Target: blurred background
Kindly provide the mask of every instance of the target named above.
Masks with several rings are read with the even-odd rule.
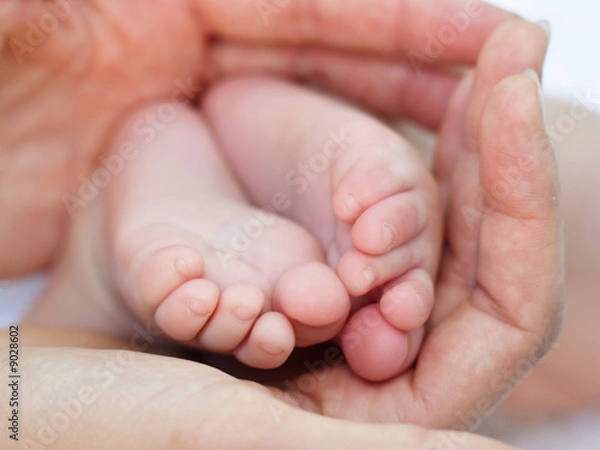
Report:
[[[479,432],[497,438],[526,450],[600,450],[600,280],[600,150],[600,119],[589,118],[574,122],[576,128],[560,136],[556,146],[561,173],[567,237],[567,298],[571,306],[560,348],[533,375],[529,376],[518,390],[514,400],[485,423]],[[600,2],[588,0],[491,0],[494,4],[516,12],[533,21],[548,19],[552,26],[551,44],[545,69],[544,82],[548,108],[546,122],[552,126],[559,125],[561,120],[567,120],[563,125],[567,128],[571,104],[582,103],[587,110],[600,114]],[[18,320],[44,285],[44,275],[38,275],[22,280],[0,281],[0,328]],[[557,382],[546,384],[552,376]]]
[[[592,0],[491,0],[493,4],[515,12],[532,21],[546,19],[552,24],[552,37],[543,79],[547,108],[546,124],[560,130],[555,144],[560,171],[567,244],[567,322],[557,350],[525,380],[516,393],[516,399],[485,423],[480,432],[527,450],[600,450],[600,281],[595,281],[600,274],[600,238],[600,140],[600,119],[576,120],[574,129],[565,134],[560,131],[570,130],[571,104],[581,104],[581,98],[588,98],[584,105],[588,110],[600,115],[600,2]],[[527,404],[547,405],[528,409]]]

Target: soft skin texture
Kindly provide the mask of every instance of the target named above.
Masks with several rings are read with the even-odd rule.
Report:
[[[555,160],[544,130],[537,81],[521,72],[534,66],[540,72],[548,37],[540,27],[521,21],[515,21],[500,27],[483,50],[474,78],[467,76],[455,96],[441,137],[437,163],[437,176],[447,194],[447,214],[449,225],[440,276],[436,285],[436,307],[433,320],[414,369],[386,383],[367,383],[359,379],[344,365],[329,366],[306,377],[286,379],[283,398],[300,407],[330,417],[367,422],[411,423],[434,428],[468,428],[474,426],[500,398],[510,392],[512,386],[548,349],[558,332],[562,309],[562,246]],[[69,282],[86,282],[85,274],[70,270],[66,260],[61,277],[56,277],[53,289],[68,289],[60,297],[72,317],[63,317],[63,326],[81,327],[95,312],[76,295],[69,297]],[[466,205],[478,212],[479,221],[458,220]],[[509,181],[518,181],[514,189],[496,190],[497,182],[510,173]],[[482,203],[463,195],[474,187],[482,192]],[[499,59],[511,60],[507,55],[515,56],[515,64],[498,66],[493,63]],[[328,354],[324,353],[306,361],[314,368]],[[457,168],[464,163],[475,164],[472,172],[460,173]],[[470,129],[477,139],[464,140]],[[318,376],[317,383],[309,383],[312,375]],[[498,240],[499,233],[511,239]],[[479,108],[480,114],[470,113]]]
[[[414,363],[433,304],[433,288],[441,246],[442,216],[437,186],[430,171],[417,153],[395,131],[355,108],[320,93],[274,78],[240,76],[215,84],[203,104],[204,113],[188,107],[175,113],[161,131],[150,137],[134,132],[142,117],[168,106],[163,103],[148,105],[126,122],[111,145],[109,159],[122,168],[93,202],[77,210],[59,271],[60,289],[69,283],[69,295],[94,301],[62,308],[66,294],[52,287],[29,317],[44,324],[70,317],[83,326],[83,316],[93,321],[86,326],[126,335],[131,331],[121,320],[91,313],[120,307],[105,301],[122,302],[141,323],[151,323],[168,337],[195,348],[217,352],[230,352],[252,367],[267,369],[283,364],[294,347],[303,347],[333,339],[345,328],[341,341],[348,363],[356,374],[375,382],[394,377]],[[342,144],[311,177],[302,193],[283,181],[291,169],[323,155],[324,142],[330,141],[333,130],[341,133]],[[287,196],[288,207],[277,209],[269,203],[275,194]],[[124,162],[121,148],[135,148],[135,156]],[[356,198],[357,208],[349,211],[345,199]],[[93,281],[75,274],[82,265]],[[347,325],[352,295],[356,312]],[[233,135],[229,122],[240,124]],[[86,307],[89,312],[72,313]]]
[[[0,205],[4,218],[0,226],[0,277],[10,277],[48,266],[56,256],[68,217],[62,197],[66,192],[76,195],[84,183],[80,177],[89,176],[116,125],[142,103],[163,99],[184,102],[196,99],[204,81],[227,72],[243,70],[267,70],[316,82],[388,114],[411,116],[432,127],[438,126],[456,81],[456,75],[433,69],[433,64],[424,65],[420,75],[405,59],[410,50],[422,52],[427,42],[426,32],[436,33],[447,21],[446,12],[462,12],[463,0],[402,0],[370,2],[368,18],[361,2],[350,6],[347,0],[293,2],[271,17],[268,26],[262,21],[255,0],[181,0],[174,8],[171,0],[157,0],[150,9],[145,0],[26,1],[10,0],[1,2],[0,13],[0,105]],[[465,31],[433,61],[442,69],[452,65],[473,63],[491,30],[513,15],[484,4]],[[254,51],[268,55],[258,67],[232,67],[231,54],[241,51],[254,62]],[[356,80],[341,79],[338,73],[360,66]],[[393,93],[384,97],[371,95],[374,88]],[[50,24],[52,32],[36,31],[39,24]],[[67,8],[49,10],[49,6],[59,3]]]
[[[357,374],[370,381],[382,381],[393,377],[412,365],[423,335],[423,326],[429,317],[433,304],[433,282],[437,272],[441,243],[442,220],[438,189],[429,170],[418,153],[394,131],[365,114],[337,101],[268,77],[232,77],[210,89],[202,105],[222,150],[250,198],[256,203],[302,225],[316,237],[329,263],[352,297],[354,313],[344,328],[340,340],[348,364]],[[306,289],[303,303],[290,294],[273,305],[289,317],[300,317],[310,311],[308,304],[321,292],[331,289],[329,280],[323,279],[313,293]],[[296,290],[311,283],[309,275],[288,286]],[[312,309],[325,315],[328,305],[322,301]],[[272,200],[278,197],[286,199],[278,205]],[[287,243],[278,251],[285,251],[292,243]]]
[[[4,449],[41,448],[52,450],[111,450],[117,448],[142,448],[150,450],[243,449],[247,450],[309,449],[320,448],[347,450],[370,448],[387,449],[425,450],[452,442],[462,450],[512,450],[509,446],[479,436],[424,429],[408,425],[356,424],[322,417],[287,405],[262,386],[238,380],[208,366],[173,358],[129,351],[126,345],[96,335],[48,329],[20,329],[21,342],[24,347],[19,369],[28,379],[22,386],[19,443],[7,439],[3,444]],[[65,405],[72,413],[68,427],[55,433],[46,424],[52,424],[64,411]],[[4,374],[7,369],[7,350],[3,344],[0,364]],[[10,414],[4,401],[0,417],[7,424]],[[1,332],[2,342],[8,342],[8,333]],[[78,345],[83,348],[47,348]]]
[[[519,20],[500,26],[483,49],[473,79],[469,75],[457,91],[440,137],[435,171],[447,198],[447,224],[446,245],[437,286],[433,320],[414,369],[386,383],[369,385],[351,376],[345,367],[334,367],[315,389],[303,393],[301,385],[295,387],[305,403],[326,415],[369,421],[405,421],[439,427],[464,427],[473,425],[470,413],[479,408],[475,416],[480,419],[547,350],[556,337],[562,320],[563,294],[562,238],[557,197],[556,167],[552,149],[545,134],[537,83],[520,73],[530,68],[540,73],[549,37],[540,27]],[[506,180],[516,184],[498,192],[498,183]]]
[[[547,100],[546,123],[553,128],[554,134],[549,136],[556,148],[564,218],[566,257],[566,289],[567,311],[564,330],[557,344],[547,356],[517,388],[507,401],[505,411],[518,420],[519,416],[544,418],[577,414],[583,409],[596,408],[600,405],[600,361],[598,355],[600,304],[597,297],[600,290],[600,279],[597,274],[600,263],[600,241],[595,237],[600,225],[600,211],[597,194],[600,190],[600,180],[597,169],[600,165],[600,156],[598,134],[600,127],[600,117],[591,111],[585,112],[581,103],[570,103]],[[561,133],[556,125],[566,117],[577,117],[576,128],[571,134]]]
[[[12,36],[24,36],[29,18],[39,18],[41,1],[24,3],[14,2],[2,11],[3,72],[1,81],[15,86],[14,90],[4,90],[0,101],[2,114],[11,114],[11,124],[2,126],[2,166],[11,168],[2,176],[2,192],[12,192],[10,199],[2,197],[2,211],[11,219],[1,233],[4,256],[1,272],[5,275],[20,273],[46,264],[54,255],[62,234],[60,227],[67,213],[57,196],[78,186],[77,176],[90,168],[119,114],[123,114],[146,99],[171,95],[175,78],[204,73],[206,68],[194,58],[202,55],[202,49],[167,44],[182,41],[180,33],[203,37],[202,29],[184,7],[179,15],[166,0],[148,11],[144,2],[88,2],[80,12],[71,15],[71,33],[54,33],[32,56],[28,64],[18,65],[7,46]],[[484,210],[481,229],[504,220],[517,235],[525,224],[517,219],[526,207],[546,225],[538,235],[548,242],[539,262],[554,268],[546,277],[535,274],[538,290],[519,303],[502,301],[510,295],[525,293],[497,285],[491,292],[494,302],[471,303],[476,286],[483,286],[479,273],[498,273],[497,261],[509,262],[509,254],[501,253],[489,233],[474,234],[465,223],[447,236],[450,247],[462,236],[476,252],[495,251],[500,258],[469,259],[471,252],[462,250],[462,264],[456,262],[456,252],[443,267],[450,267],[455,259],[452,280],[439,284],[438,295],[461,305],[451,314],[440,314],[415,372],[414,389],[409,376],[380,386],[364,386],[341,367],[312,393],[307,403],[329,415],[395,421],[402,419],[440,426],[456,423],[456,408],[471,411],[480,398],[493,400],[503,393],[489,386],[490,375],[506,369],[517,378],[517,362],[532,349],[532,341],[555,334],[560,300],[560,236],[558,232],[558,212],[549,190],[536,201],[517,206],[514,197],[500,199],[503,215]],[[423,24],[412,15],[399,14],[385,27],[365,33],[366,39],[352,48],[373,54],[402,55],[406,51],[392,38],[393,49],[373,50],[393,33],[407,33],[409,37],[422,36]],[[473,42],[468,51],[456,44],[445,53],[446,61],[473,61],[491,30],[508,16],[503,13],[462,35],[458,42]],[[529,132],[544,134],[539,111],[533,108],[536,85],[517,76],[502,85],[517,105],[532,114]],[[271,38],[262,41],[282,42],[286,32],[294,32],[305,43],[321,43],[315,36],[325,29],[336,34],[337,29],[309,14],[300,31],[287,21],[277,28],[264,28]],[[447,181],[449,199],[458,198],[459,187],[466,187],[465,176],[449,178],[455,160],[464,159],[461,131],[445,138],[442,145],[448,171],[439,179]],[[542,139],[522,150],[539,156],[541,164],[528,175],[537,188],[555,183],[552,173],[554,166],[547,149],[547,142]],[[496,331],[498,338],[481,346],[465,348],[461,343],[474,341],[469,329],[474,319],[491,339]],[[482,100],[480,108],[500,134],[506,131],[496,118],[506,113]],[[510,73],[520,73],[542,59],[539,49],[533,49],[534,56],[508,68]],[[149,32],[130,30],[131,19],[138,12],[155,18],[145,23]],[[473,158],[492,159],[498,150],[492,146],[471,146]],[[336,40],[328,38],[322,43],[339,49],[339,41],[354,34],[346,27]],[[540,241],[527,239],[521,249],[536,254]],[[78,49],[84,47],[91,61],[79,68]],[[494,188],[488,184],[495,174],[485,171],[481,177],[484,190]],[[485,99],[495,83],[479,84],[480,97]],[[520,316],[515,308],[524,307],[527,325],[509,320]],[[451,88],[441,97],[442,108],[429,107],[430,111],[444,111]],[[106,80],[113,80],[115,95],[106,95]],[[418,5],[440,6],[438,2],[410,2],[416,12]],[[192,52],[190,58],[172,52],[173,47]],[[123,67],[123,61],[141,61],[137,68]],[[112,25],[124,24],[119,35],[110,33]],[[516,286],[526,285],[527,273],[521,273]],[[177,67],[179,71],[161,76],[161,69]],[[51,357],[46,362],[61,370],[57,358]],[[460,211],[455,201],[449,205],[450,213]],[[115,68],[127,72],[114,81]],[[407,17],[406,26],[399,26],[398,17]],[[500,308],[478,308],[474,305],[496,305]],[[139,381],[134,378],[125,389],[129,390]],[[347,2],[327,2],[340,8]],[[504,30],[503,40],[516,30]],[[441,9],[435,27],[443,21]],[[408,116],[417,115],[404,105]],[[217,26],[213,33],[225,36]],[[538,29],[532,41],[540,41]],[[348,22],[358,28],[360,20]],[[239,24],[227,22],[236,31]],[[164,37],[173,33],[177,41]],[[497,74],[497,82],[508,74]],[[180,398],[177,407],[188,403]],[[132,426],[124,432],[137,433]],[[441,380],[439,373],[451,375]],[[13,6],[23,13],[14,14]],[[30,129],[39,131],[34,138]],[[435,118],[428,124],[439,124]],[[465,103],[472,101],[464,94]],[[156,38],[155,46],[148,38]],[[73,86],[82,86],[76,93]],[[478,128],[476,121],[469,126]]]

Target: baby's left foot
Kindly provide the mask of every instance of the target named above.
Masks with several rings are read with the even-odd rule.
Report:
[[[284,82],[258,77],[245,77],[223,82],[208,92],[205,103],[206,114],[216,133],[216,138],[255,203],[302,224],[318,238],[350,295],[354,297],[354,313],[341,335],[341,343],[348,363],[360,376],[373,381],[389,378],[408,368],[416,357],[433,304],[433,279],[437,270],[441,241],[441,209],[435,182],[417,153],[394,132],[368,116],[330,99]]]

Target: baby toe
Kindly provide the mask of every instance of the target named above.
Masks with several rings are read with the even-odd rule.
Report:
[[[333,209],[336,216],[341,222],[353,223],[364,211],[383,199],[413,189],[416,185],[417,173],[412,167],[416,166],[400,158],[393,157],[395,149],[383,149],[375,152],[367,158],[359,159],[340,180],[335,189],[333,197]]]
[[[429,273],[422,269],[417,268],[410,271],[399,278],[387,284],[384,289],[380,302],[380,309],[382,314],[389,323],[399,329],[407,331],[413,330],[425,324],[431,313],[434,301],[434,289],[432,277]]]
[[[173,245],[146,252],[141,251],[127,264],[122,264],[126,269],[122,274],[117,276],[120,282],[124,296],[134,310],[143,318],[150,318],[160,303],[180,286],[188,281],[203,275],[204,265],[204,260],[201,254],[192,248],[181,245]]]
[[[229,287],[224,290],[219,300],[218,306],[209,321],[200,333],[197,340],[202,348],[214,352],[226,353],[232,351],[240,345],[250,331],[265,304],[265,298],[263,293],[257,286],[244,284]]]
[[[278,367],[284,363],[292,352],[295,344],[293,328],[287,319],[281,314],[274,312],[267,312],[258,318],[254,324],[247,338],[234,352],[235,357],[241,362],[249,366],[261,369],[270,369]]]
[[[408,333],[400,330],[388,323],[379,311],[378,305],[369,305],[357,311],[348,322],[341,335],[341,344],[346,360],[353,371],[359,376],[369,381],[377,382],[386,380],[396,376],[408,369],[414,363],[424,336],[424,327]]]
[[[347,362],[350,367],[357,375],[370,381],[381,381],[396,375],[404,366],[408,351],[408,341],[406,333],[394,327],[387,322],[380,313],[377,305],[369,305],[359,310],[350,318],[341,335],[341,345]]]
[[[275,286],[273,294],[273,307],[289,319],[294,328],[296,339],[296,345],[301,346],[310,345],[330,339],[339,333],[348,315],[350,308],[350,302],[349,297],[342,283],[332,269],[324,264],[315,262],[302,265],[288,271],[282,275]]]
[[[217,305],[219,297],[219,291],[216,285],[207,279],[196,279],[184,283],[168,296],[158,307],[155,314],[155,322],[162,331],[173,339],[180,341],[189,341],[195,338],[198,333],[211,316]]]
[[[416,240],[380,256],[371,256],[354,249],[343,254],[338,263],[337,273],[351,296],[361,296],[391,280],[403,274],[408,270],[421,264],[425,254],[422,240]]]
[[[426,216],[425,203],[418,191],[414,190],[395,195],[376,203],[364,212],[357,220],[352,229],[352,239],[356,248],[362,252],[372,255],[381,255],[390,251],[416,237],[426,227]]]

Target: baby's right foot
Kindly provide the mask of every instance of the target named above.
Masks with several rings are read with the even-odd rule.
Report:
[[[169,337],[196,347],[217,352],[233,352],[239,360],[253,367],[272,368],[284,363],[295,345],[308,345],[328,340],[337,335],[346,321],[350,306],[348,295],[333,270],[324,263],[324,256],[317,241],[301,227],[289,221],[250,207],[215,147],[210,134],[199,114],[191,110],[180,110],[172,122],[143,142],[135,125],[145,110],[132,119],[118,138],[114,154],[131,143],[135,143],[139,153],[110,184],[105,201],[109,255],[107,260],[120,295],[139,319],[152,322]]]
[[[272,207],[312,232],[328,254],[328,260],[353,298],[355,311],[341,335],[341,343],[348,363],[359,376],[375,381],[391,378],[409,367],[416,357],[433,304],[433,283],[440,254],[442,221],[437,187],[430,172],[415,151],[393,131],[371,117],[340,102],[283,81],[261,77],[239,77],[222,82],[211,89],[205,98],[205,112],[215,131],[218,142],[255,203]]]

